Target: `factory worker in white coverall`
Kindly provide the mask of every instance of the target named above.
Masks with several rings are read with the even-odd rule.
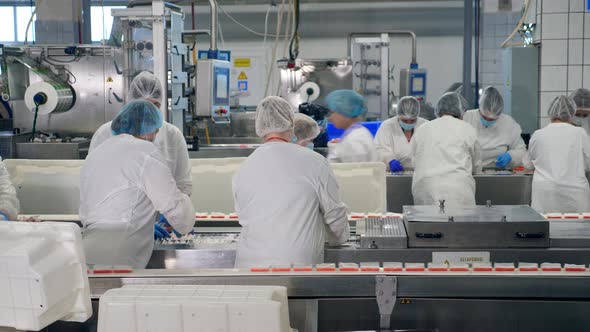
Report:
[[[531,137],[528,156],[525,160],[525,167],[535,169],[532,186],[532,208],[541,213],[579,213],[590,212],[590,188],[585,172],[590,170],[590,138],[582,128],[577,127],[572,124],[576,111],[576,106],[573,100],[565,96],[559,96],[554,99],[549,108],[548,113],[552,123],[536,132]]]
[[[482,164],[483,168],[491,168],[510,169],[522,166],[523,158],[526,153],[526,146],[521,136],[522,131],[520,125],[509,115],[503,114],[504,104],[503,99],[499,91],[493,87],[488,87],[483,92],[479,100],[480,108],[477,110],[472,110],[465,113],[463,120],[471,125],[476,129],[478,138],[482,151]]]
[[[313,142],[320,133],[320,128],[317,122],[312,118],[304,114],[300,113],[295,113],[294,118],[294,142],[299,145],[314,150],[314,144]]]
[[[415,161],[415,169],[412,186],[414,201],[415,205],[438,205],[440,200],[444,200],[447,206],[475,206],[475,182],[473,175],[481,170],[481,153],[475,130],[472,126],[461,120],[466,108],[466,101],[462,96],[456,93],[446,93],[439,100],[435,109],[436,119],[423,125],[413,138],[413,150]]]
[[[337,90],[330,93],[326,98],[326,103],[331,113],[329,120],[336,128],[345,130],[339,142],[330,144],[327,158],[330,162],[343,163],[366,162],[373,162],[378,161],[378,155],[373,141],[373,137],[369,130],[362,126],[361,121],[367,111],[366,102],[363,96],[351,90]]]
[[[182,132],[175,126],[164,121],[154,142],[156,146],[165,158],[166,162],[170,169],[180,191],[190,196],[192,192],[192,179],[187,144]],[[133,100],[143,99],[152,102],[156,107],[160,108],[163,91],[163,87],[157,77],[150,72],[144,71],[137,75],[130,84],[129,91],[129,97]],[[89,153],[109,138],[113,136],[111,129],[111,121],[101,126],[93,135],[89,149]],[[165,217],[161,216],[160,223],[155,225],[155,238],[162,238],[170,237],[169,233],[160,225],[168,226],[169,225]]]
[[[325,158],[309,149],[292,143],[294,124],[294,114],[289,103],[280,97],[267,97],[257,106],[255,124],[257,135],[262,138],[264,143],[243,163],[233,178],[233,191],[235,206],[242,227],[237,249],[236,268],[250,268],[256,266],[303,264],[313,264],[322,263],[324,258],[324,244],[326,240],[335,245],[343,243],[349,239],[349,226],[347,220],[347,206],[340,200],[339,187],[329,164]]]
[[[581,88],[573,92],[570,97],[573,98],[576,105],[576,114],[574,120],[574,124],[583,128],[588,135],[590,135],[590,90]]]
[[[391,172],[400,172],[406,170],[412,170],[414,167],[414,159],[412,151],[412,139],[419,127],[428,122],[428,121],[420,117],[420,102],[414,97],[408,96],[400,99],[397,106],[397,116],[387,120],[382,123],[375,137],[375,144],[381,160],[386,164]]]
[[[179,190],[165,158],[153,142],[158,134],[163,122],[160,111],[151,102],[144,100],[136,100],[127,104],[111,123],[111,129],[114,136],[108,139],[88,155],[81,170],[80,181],[80,207],[79,212],[83,228],[83,243],[88,264],[106,264],[129,265],[135,268],[145,268],[152,254],[154,226],[158,212],[165,216],[176,231],[183,234],[191,231],[194,224],[194,210],[189,196]]]

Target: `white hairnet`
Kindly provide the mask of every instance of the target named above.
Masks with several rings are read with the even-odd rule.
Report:
[[[573,99],[563,95],[555,98],[550,105],[548,111],[548,115],[551,120],[559,120],[565,122],[571,122],[573,119],[576,112],[576,105]]]
[[[418,117],[420,112],[420,103],[415,97],[407,96],[400,99],[397,105],[397,113],[399,117],[404,118],[409,118],[414,119]]]
[[[304,114],[300,113],[295,113],[294,118],[294,133],[298,140],[298,141],[311,140],[315,139],[319,135],[320,131],[319,124],[318,126],[317,122],[310,117]]]
[[[280,97],[275,96],[271,96],[262,100],[257,106],[255,124],[256,134],[260,137],[264,137],[271,133],[285,132],[294,128],[294,112],[292,107],[287,101]]]
[[[153,74],[147,71],[143,71],[134,78],[130,85],[129,90],[129,96],[133,99],[153,99],[161,101],[162,97],[162,86],[158,78]]]
[[[463,96],[455,92],[449,92],[442,95],[438,101],[435,110],[435,114],[438,118],[442,115],[450,115],[461,119],[463,115],[467,108],[467,102]]]
[[[574,101],[578,109],[579,108],[590,109],[590,90],[581,88],[573,92],[570,97],[573,98]]]
[[[489,118],[493,119],[497,119],[501,115],[503,111],[504,105],[503,99],[499,91],[495,88],[490,86],[485,89],[482,94],[479,101],[480,106],[479,109],[482,115]]]

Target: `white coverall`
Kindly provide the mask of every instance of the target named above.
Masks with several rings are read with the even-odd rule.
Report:
[[[364,127],[359,123],[356,123],[345,131],[341,138],[341,141],[337,143],[330,143],[328,157],[329,162],[342,163],[367,162],[374,162],[379,160],[377,152],[374,144],[373,137],[369,130]]]
[[[237,250],[236,267],[247,268],[258,266],[323,263],[324,257],[324,244],[327,240],[334,245],[343,243],[349,239],[349,227],[347,219],[347,206],[340,200],[339,187],[329,164],[325,158],[309,149],[295,144],[279,142],[269,142],[258,148],[243,164],[233,178],[233,191],[236,211],[239,217],[242,228]]]
[[[463,120],[473,126],[476,130],[479,143],[481,147],[482,159],[482,166],[485,168],[496,168],[497,157],[502,154],[507,152],[511,155],[512,159],[507,168],[515,168],[521,166],[523,162],[523,158],[526,153],[526,146],[521,136],[522,131],[520,125],[511,117],[503,113],[491,127],[485,127],[480,120],[481,115],[478,110],[471,110],[464,114]]]
[[[412,186],[414,201],[415,205],[438,205],[440,200],[445,200],[447,206],[470,206],[475,205],[475,181],[472,174],[479,172],[481,168],[481,153],[475,130],[472,126],[465,122],[450,116],[445,116],[424,124],[414,136],[413,141],[413,147],[415,162],[415,169]]]
[[[397,116],[383,122],[376,134],[375,139],[376,149],[379,155],[380,161],[384,162],[389,170],[389,162],[392,160],[399,160],[406,171],[414,168],[414,158],[412,152],[412,138],[409,143],[399,123],[399,117]],[[420,127],[429,121],[419,117],[418,116],[413,136]]]
[[[83,227],[83,241],[88,264],[111,264],[130,265],[136,268],[145,268],[152,254],[154,239],[154,224],[156,220],[156,212],[163,214],[174,229],[180,233],[184,234],[190,231],[194,224],[194,210],[190,198],[179,190],[163,156],[153,143],[138,139],[130,135],[122,134],[108,139],[88,156],[81,170],[80,195],[80,216]]]
[[[532,187],[532,207],[540,213],[579,213],[590,212],[590,187],[585,172],[590,170],[590,138],[583,129],[564,123],[553,123],[534,133],[529,144],[529,157],[525,159],[525,166],[530,169],[535,168]]]
[[[192,192],[192,188],[191,165],[189,161],[189,156],[186,142],[183,135],[177,127],[166,122],[164,122],[153,142],[165,158],[168,165],[180,190],[184,193],[190,196]],[[90,153],[106,140],[113,136],[111,129],[111,121],[101,126],[94,134],[91,141],[89,152]]]
[[[17,219],[20,207],[15,188],[11,182],[9,174],[4,164],[0,159],[0,211],[7,215],[8,219],[14,221]]]

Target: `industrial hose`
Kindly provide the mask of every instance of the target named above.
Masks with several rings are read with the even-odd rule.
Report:
[[[35,137],[36,131],[37,120],[39,107],[39,103],[35,102],[34,117],[32,132],[30,139],[31,142],[33,142]]]

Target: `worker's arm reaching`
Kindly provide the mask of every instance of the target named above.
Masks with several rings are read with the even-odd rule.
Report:
[[[19,203],[18,199],[16,195],[16,191],[10,180],[9,174],[3,162],[0,159],[0,220],[16,220],[18,215],[19,209]]]
[[[323,164],[320,180],[320,187],[318,192],[320,204],[320,209],[323,214],[326,225],[327,239],[330,245],[337,245],[346,242],[349,238],[350,231],[347,216],[347,206],[340,200],[339,187],[334,174],[327,162]]]
[[[474,174],[478,174],[482,173],[482,168],[483,170],[482,163],[482,152],[481,147],[479,143],[476,138],[472,153],[472,158],[473,168],[472,173]]]
[[[524,142],[521,136],[522,131],[520,127],[516,126],[512,134],[513,140],[509,146],[509,150],[507,153],[511,155],[511,160],[508,165],[512,168],[515,168],[523,165],[523,159],[527,152],[526,144]]]
[[[144,189],[146,194],[154,205],[157,211],[164,215],[172,227],[181,234],[185,234],[191,231],[194,225],[194,209],[191,201],[189,197],[178,189],[173,177],[162,156],[157,151],[156,155],[152,154],[146,158],[144,170],[142,176]]]

